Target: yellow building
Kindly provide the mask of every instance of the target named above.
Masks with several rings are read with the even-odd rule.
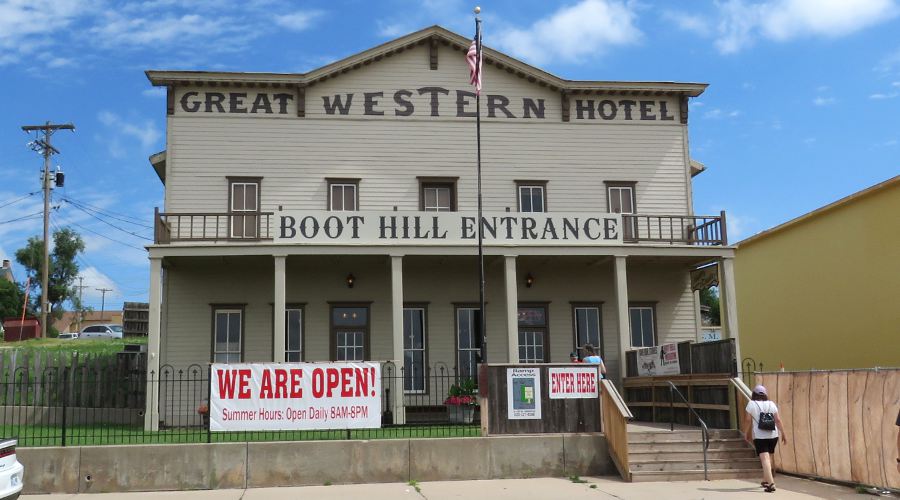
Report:
[[[736,245],[735,276],[739,313],[740,343],[743,356],[763,365],[764,371],[777,370],[782,362],[787,370],[855,368],[900,366],[900,175],[747,239]]]

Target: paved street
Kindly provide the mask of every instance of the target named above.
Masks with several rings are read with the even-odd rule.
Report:
[[[781,476],[778,480],[779,491],[772,495],[764,493],[757,483],[746,480],[736,480],[645,483],[627,484],[615,478],[583,478],[587,483],[574,483],[568,479],[548,478],[507,480],[430,482],[419,484],[419,493],[413,486],[398,483],[250,489],[183,492],[166,492],[64,495],[28,495],[21,498],[40,500],[59,500],[79,497],[92,500],[119,499],[135,500],[156,499],[168,500],[183,499],[212,500],[264,500],[297,499],[336,500],[362,498],[369,500],[419,499],[436,500],[488,498],[493,500],[554,499],[578,500],[583,499],[649,499],[653,500],[672,499],[745,499],[757,498],[810,499],[817,498],[831,500],[855,499],[864,500],[869,496],[855,493],[852,489]]]

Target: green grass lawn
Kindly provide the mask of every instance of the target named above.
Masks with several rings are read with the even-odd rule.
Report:
[[[147,344],[147,337],[131,337],[123,339],[74,339],[62,340],[54,338],[35,339],[13,342],[0,342],[0,353],[17,350],[21,353],[71,353],[75,352],[89,354],[111,355],[122,351],[125,344]]]
[[[342,440],[353,439],[362,440],[453,437],[480,437],[480,427],[468,425],[415,426],[389,427],[378,429],[288,431],[208,432],[204,429],[194,428],[167,429],[156,432],[145,432],[142,428],[131,426],[67,426],[65,446],[144,444],[206,443],[208,438],[210,442],[237,442]],[[51,427],[2,425],[0,429],[2,436],[17,437],[21,447],[60,446],[62,442],[62,427]]]

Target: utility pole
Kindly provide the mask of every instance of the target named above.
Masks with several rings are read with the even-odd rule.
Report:
[[[111,291],[112,291],[112,289],[102,288],[97,288],[96,291],[101,291],[102,295],[101,310],[100,321],[103,321],[104,317],[105,305],[105,296],[106,292]]]
[[[82,326],[84,309],[83,302],[83,289],[89,287],[84,285],[83,284],[83,276],[78,276],[79,283],[80,284],[74,287],[78,289],[79,297],[79,305],[77,327],[78,332],[80,332]]]
[[[48,327],[47,322],[49,309],[48,298],[49,264],[49,219],[51,179],[50,170],[50,159],[53,154],[60,154],[51,144],[51,136],[58,130],[74,130],[74,124],[52,124],[48,121],[43,125],[27,125],[20,127],[27,133],[34,132],[38,133],[43,132],[43,140],[39,137],[29,144],[32,149],[43,154],[44,164],[42,175],[42,186],[44,197],[43,226],[43,239],[44,249],[41,287],[42,291],[41,304],[41,337],[46,339]]]

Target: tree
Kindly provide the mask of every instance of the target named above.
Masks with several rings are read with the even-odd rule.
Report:
[[[9,281],[0,278],[0,319],[12,317],[19,317],[22,312],[22,303],[24,296],[24,292],[21,286],[17,283]]]
[[[61,317],[63,303],[69,300],[77,303],[78,298],[73,285],[79,271],[79,267],[76,261],[77,256],[84,251],[85,246],[80,234],[68,228],[64,228],[53,233],[54,246],[50,256],[50,263],[48,285],[48,301],[50,305],[50,313],[57,318]],[[43,241],[36,237],[31,237],[24,248],[17,250],[16,255],[16,261],[25,268],[28,276],[35,285],[34,298],[36,311],[40,311],[40,293],[41,275],[43,267]]]
[[[712,324],[716,326],[720,326],[720,307],[718,291],[715,287],[709,287],[700,290],[700,301],[702,305],[709,306],[709,314]]]

